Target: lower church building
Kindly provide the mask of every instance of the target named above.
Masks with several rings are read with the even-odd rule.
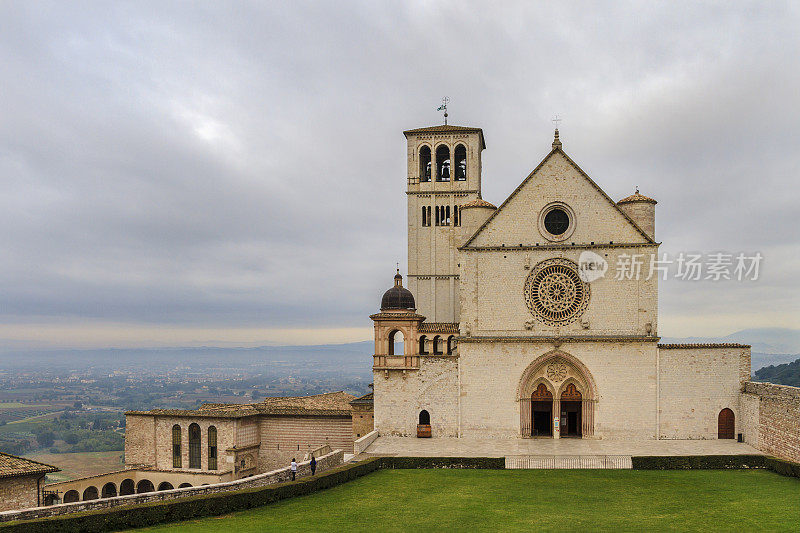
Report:
[[[661,344],[658,332],[658,249],[655,230],[655,200],[638,193],[615,202],[564,152],[557,129],[550,152],[498,208],[481,198],[481,152],[486,147],[482,129],[445,125],[407,131],[408,273],[406,288],[398,271],[394,285],[383,296],[380,312],[371,316],[375,330],[374,375],[374,424],[380,435],[451,437],[626,439],[733,439],[741,432],[742,389],[750,377],[750,346],[737,344]],[[622,275],[615,275],[615,266],[632,266]]]

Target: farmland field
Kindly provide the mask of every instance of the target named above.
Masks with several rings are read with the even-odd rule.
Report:
[[[109,452],[88,452],[51,454],[53,453],[39,453],[27,454],[25,457],[58,467],[62,471],[47,475],[47,483],[79,478],[122,469],[124,465],[122,460],[123,452],[119,451]]]

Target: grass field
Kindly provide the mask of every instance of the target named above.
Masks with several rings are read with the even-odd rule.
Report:
[[[62,481],[99,474],[125,468],[122,459],[123,451],[112,451],[110,452],[89,452],[53,454],[49,453],[40,453],[26,454],[25,457],[58,467],[62,471],[46,475],[48,483]]]
[[[234,514],[148,528],[143,531],[176,532],[350,531],[519,531],[533,528],[546,531],[746,531],[797,531],[800,526],[800,480],[764,471],[737,471],[523,470],[382,470],[333,489]]]

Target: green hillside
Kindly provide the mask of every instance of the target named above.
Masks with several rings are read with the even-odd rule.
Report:
[[[350,532],[409,531],[795,531],[800,522],[800,480],[764,471],[698,470],[684,471],[580,470],[383,470],[328,490],[229,515],[142,529],[135,531],[185,532],[346,531]]]
[[[800,387],[800,358],[792,362],[784,364],[767,366],[756,371],[754,375],[756,381],[764,381],[779,384]]]

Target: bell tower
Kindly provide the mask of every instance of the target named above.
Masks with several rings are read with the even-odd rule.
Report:
[[[407,142],[408,252],[408,287],[416,298],[418,312],[427,318],[428,323],[459,323],[459,282],[458,252],[462,205],[481,197],[481,153],[485,146],[483,131],[479,128],[449,125],[445,125],[413,129],[404,132]]]

